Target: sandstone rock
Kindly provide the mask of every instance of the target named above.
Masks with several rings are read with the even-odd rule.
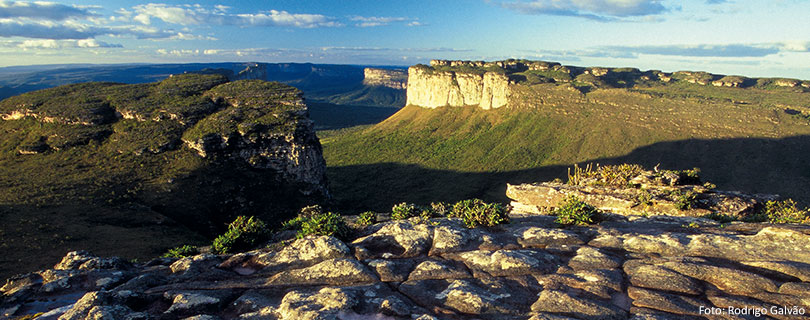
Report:
[[[67,311],[59,317],[59,320],[73,320],[96,319],[123,319],[127,320],[142,319],[148,319],[147,315],[143,313],[137,313],[128,307],[121,305],[120,301],[114,293],[107,291],[99,291],[95,292],[89,292],[83,296]]]
[[[700,316],[700,306],[707,307],[707,303],[694,298],[659,292],[649,290],[635,287],[628,287],[628,296],[633,299],[633,305],[639,307],[654,309],[676,314],[695,316]]]
[[[403,70],[392,69],[364,68],[364,77],[363,84],[370,86],[381,86],[399,90],[405,90],[407,87],[407,72]]]
[[[516,231],[517,241],[525,248],[545,248],[549,246],[574,245],[578,245],[584,243],[580,236],[570,231],[557,229],[532,227],[517,229]]]
[[[598,319],[625,319],[627,313],[614,306],[601,301],[592,300],[572,295],[565,292],[553,290],[543,290],[540,294],[538,300],[531,306],[531,310],[537,312],[547,312],[564,314],[573,316],[577,318]]]
[[[358,304],[358,300],[354,292],[340,288],[336,288],[326,287],[314,293],[305,293],[301,291],[292,291],[286,294],[282,300],[281,304],[277,311],[279,315],[279,319],[285,319],[294,320],[337,319],[336,315],[341,311],[348,310]]]
[[[350,250],[342,241],[330,236],[310,236],[296,241],[286,246],[278,252],[271,252],[258,255],[252,261],[265,272],[272,272],[286,268],[300,268],[310,266],[329,259],[344,258],[351,258]]]
[[[743,271],[722,267],[709,265],[677,262],[668,262],[661,265],[664,267],[682,274],[711,283],[722,290],[734,294],[753,294],[763,292],[778,292],[778,287],[774,281],[758,275]]]
[[[415,262],[409,259],[395,259],[391,260],[379,259],[375,259],[367,262],[368,266],[375,270],[381,281],[386,282],[401,282],[406,280],[414,266]]]
[[[427,260],[418,264],[410,274],[408,280],[444,279],[459,279],[472,277],[470,273],[463,269],[449,263],[435,260]]]
[[[434,108],[446,106],[454,106],[477,105],[485,109],[491,109],[503,107],[508,103],[508,97],[511,93],[508,76],[491,72],[487,72],[482,75],[469,73],[437,71],[423,66],[415,66],[408,69],[408,77],[407,104],[430,108]]]
[[[252,290],[250,290],[244,293],[231,303],[231,306],[236,314],[244,314],[249,313],[256,312],[268,306],[272,305],[271,301],[267,297]]]
[[[485,289],[475,286],[464,280],[455,280],[443,291],[436,295],[436,299],[444,300],[446,305],[463,313],[470,314],[505,313],[514,313],[505,306],[504,301],[511,296],[508,294],[494,294]]]
[[[83,270],[106,269],[120,269],[128,267],[128,263],[122,259],[117,257],[109,258],[100,258],[93,255],[86,251],[74,251],[68,253],[58,264],[54,266],[54,269],[59,270],[64,270],[79,269]]]
[[[429,255],[440,255],[444,253],[448,253],[457,252],[461,250],[476,237],[477,233],[473,230],[457,225],[441,225],[434,228],[432,248],[430,250]]]
[[[577,250],[577,255],[568,261],[568,266],[576,270],[608,269],[613,269],[619,267],[621,263],[620,259],[606,254],[597,249],[589,247],[583,247]]]
[[[673,271],[656,265],[650,265],[644,264],[636,266],[631,266],[631,264],[625,264],[625,272],[628,276],[630,284],[637,287],[695,295],[699,295],[703,292],[701,284],[696,280]]]
[[[787,283],[783,283],[779,288],[778,293],[787,295],[791,295],[796,296],[801,298],[810,299],[810,283],[803,283],[789,282]]]
[[[810,264],[798,262],[786,261],[741,261],[742,264],[750,266],[774,271],[797,278],[804,282],[810,282]]]
[[[511,276],[529,274],[541,274],[550,272],[556,269],[560,262],[554,256],[536,251],[528,250],[499,250],[494,252],[481,250],[462,253],[458,257],[474,272],[481,270],[493,276]]]
[[[342,259],[330,259],[307,268],[284,271],[270,278],[267,283],[273,285],[336,285],[357,284],[372,283],[378,280],[366,267],[356,260]]]
[[[429,250],[431,243],[432,230],[425,224],[417,224],[407,221],[393,221],[388,223],[384,223],[376,232],[368,236],[357,239],[352,242],[352,246],[356,248],[363,248],[367,250],[369,256],[358,256],[358,259],[383,258],[402,258],[413,257],[425,254]]]
[[[168,299],[172,300],[172,305],[163,313],[175,316],[181,315],[198,314],[217,310],[222,301],[218,298],[198,293],[181,293],[173,294],[167,292],[164,296]]]

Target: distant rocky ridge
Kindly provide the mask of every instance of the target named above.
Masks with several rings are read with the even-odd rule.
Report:
[[[661,215],[621,215],[605,213],[598,225],[562,228],[548,215],[510,213],[511,223],[483,229],[469,229],[457,218],[392,220],[365,227],[345,242],[330,236],[310,236],[295,240],[290,232],[276,233],[277,244],[253,251],[223,256],[204,254],[180,259],[162,258],[143,263],[130,263],[118,258],[101,258],[84,251],[70,252],[52,269],[11,277],[1,289],[0,315],[10,317],[40,313],[40,319],[439,319],[756,319],[804,319],[810,311],[810,226],[732,222],[723,224],[705,218]],[[546,190],[525,191],[542,197]],[[665,185],[654,179],[646,185]]]
[[[364,77],[363,84],[370,86],[381,86],[399,90],[403,90],[407,89],[407,73],[402,70],[394,69],[364,68]]]
[[[565,66],[555,62],[520,60],[511,59],[502,61],[487,62],[483,61],[431,60],[429,66],[417,65],[409,68],[409,77],[408,104],[428,108],[447,106],[459,106],[476,105],[483,109],[493,109],[508,105],[513,91],[513,86],[518,84],[529,85],[544,83],[552,83],[569,86],[574,89],[586,92],[598,88],[631,88],[635,86],[653,86],[680,82],[719,87],[747,88],[751,87],[764,88],[791,88],[804,91],[810,91],[810,81],[782,78],[753,78],[713,74],[705,72],[683,71],[668,73],[657,70],[642,71],[636,68],[613,68]]]

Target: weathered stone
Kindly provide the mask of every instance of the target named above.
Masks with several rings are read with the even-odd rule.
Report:
[[[557,229],[530,227],[529,227],[516,230],[515,235],[519,244],[520,243],[524,248],[545,248],[549,246],[574,245],[582,244],[584,243],[580,236],[570,231]]]
[[[404,258],[413,257],[425,254],[429,250],[431,243],[432,230],[425,224],[418,224],[408,221],[394,221],[382,224],[379,230],[368,236],[360,238],[352,242],[352,245],[357,248],[365,248],[369,256],[358,257],[358,259],[385,258]]]
[[[677,262],[668,262],[661,265],[666,268],[688,276],[708,282],[716,286],[721,290],[734,294],[752,294],[762,292],[778,292],[778,287],[774,281],[752,273],[728,268],[709,265]]]
[[[588,247],[583,247],[577,250],[577,255],[568,261],[568,266],[576,270],[605,269],[611,269],[618,268],[621,264],[620,259],[606,254],[594,248]]]
[[[173,273],[200,273],[204,272],[208,269],[212,268],[221,263],[221,258],[215,255],[209,254],[201,254],[195,256],[182,258],[171,264],[170,269]]]
[[[810,264],[790,261],[741,261],[742,264],[750,266],[774,271],[797,278],[804,282],[810,282]]]
[[[779,287],[778,293],[783,294],[797,296],[797,297],[810,299],[810,283],[803,283],[790,282],[784,283]]]
[[[472,271],[481,270],[493,276],[509,276],[529,274],[541,274],[553,271],[559,265],[559,261],[553,256],[549,254],[530,250],[499,250],[494,252],[481,250],[462,253],[458,256]]]
[[[703,293],[702,286],[698,281],[694,279],[660,266],[643,264],[636,267],[631,267],[630,264],[626,264],[624,269],[629,279],[630,284],[637,287],[695,295]]]
[[[337,285],[356,284],[371,283],[378,280],[366,267],[356,260],[342,259],[331,259],[307,268],[284,271],[270,278],[267,283],[273,285],[298,285],[302,284],[317,285]]]
[[[454,106],[477,105],[484,109],[493,109],[505,106],[511,93],[508,76],[492,72],[487,72],[482,75],[473,73],[435,71],[421,66],[416,66],[408,68],[408,76],[407,105],[413,105],[428,108],[434,108],[446,106]]]
[[[459,279],[472,277],[470,273],[463,269],[445,262],[434,260],[427,260],[418,264],[410,274],[408,280],[444,279]]]
[[[262,272],[273,272],[287,268],[300,268],[310,266],[328,259],[347,258],[351,257],[350,249],[341,241],[331,236],[310,236],[296,241],[286,246],[281,250],[277,252],[270,252],[257,255],[252,261],[260,268],[264,268]]]
[[[108,269],[122,269],[128,267],[129,263],[122,259],[117,257],[105,258],[99,258],[86,251],[72,251],[67,254],[58,264],[54,266],[54,269],[59,270],[69,270],[76,269],[85,270]]]
[[[389,282],[393,281],[397,282],[401,282],[406,280],[414,266],[415,262],[409,259],[396,259],[392,260],[378,259],[367,261],[368,266],[374,269],[377,273],[381,281],[385,282]]]
[[[270,300],[265,296],[258,293],[251,290],[244,293],[231,303],[231,306],[236,314],[243,314],[247,313],[256,312],[267,306],[270,306],[271,304]]]
[[[531,310],[537,312],[544,312],[559,313],[573,316],[577,318],[598,319],[625,319],[627,315],[626,312],[605,302],[588,299],[572,295],[566,292],[554,290],[543,290],[540,294],[538,300],[531,306]]]
[[[458,225],[441,225],[434,228],[433,241],[429,255],[439,255],[445,253],[458,252],[475,237],[474,231]]]
[[[495,294],[485,289],[475,286],[464,280],[454,280],[446,289],[435,296],[436,299],[445,300],[444,304],[461,312],[469,314],[510,313],[515,314],[514,310],[508,308],[504,301],[511,296],[508,294]]]
[[[390,69],[366,68],[364,70],[364,75],[363,84],[370,86],[381,86],[399,90],[405,90],[407,87],[407,74],[404,70]]]
[[[707,307],[707,303],[693,298],[653,291],[635,287],[628,287],[628,296],[633,299],[633,306],[648,308],[678,314],[696,316],[700,316],[700,307]]]
[[[173,294],[168,292],[164,294],[164,298],[172,300],[172,304],[164,313],[176,316],[179,315],[191,315],[205,313],[211,311],[215,311],[221,303],[221,299],[214,297],[197,293],[179,293]]]
[[[59,320],[73,320],[96,319],[146,319],[147,315],[143,313],[137,313],[128,307],[120,304],[122,303],[118,298],[115,293],[107,291],[99,291],[95,292],[89,292],[80,298],[72,307],[59,317]]]
[[[300,319],[304,320],[327,319],[337,319],[336,315],[341,311],[348,310],[358,304],[358,300],[354,292],[340,288],[336,288],[326,287],[314,293],[307,293],[300,291],[291,291],[285,295],[277,311],[279,315],[279,319],[286,319],[293,320]]]

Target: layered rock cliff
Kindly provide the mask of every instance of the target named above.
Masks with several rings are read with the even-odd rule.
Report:
[[[445,106],[455,106],[476,105],[483,109],[491,109],[503,107],[507,104],[509,93],[509,79],[506,75],[496,72],[472,73],[449,71],[442,71],[433,67],[419,65],[408,68],[408,81],[407,104],[429,108],[435,108]]]
[[[402,70],[394,69],[364,68],[364,77],[363,84],[369,86],[381,86],[399,90],[403,90],[407,89],[407,80],[408,76],[406,72]]]

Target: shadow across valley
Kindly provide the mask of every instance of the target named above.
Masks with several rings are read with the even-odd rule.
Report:
[[[810,136],[797,136],[782,139],[752,138],[724,139],[716,140],[694,139],[657,143],[636,149],[628,154],[616,157],[593,159],[580,162],[605,164],[638,163],[649,169],[659,164],[661,169],[681,169],[700,168],[702,180],[714,183],[722,190],[734,190],[753,193],[770,193],[792,198],[806,205],[810,204],[810,159]],[[422,204],[438,201],[452,202],[468,198],[481,198],[488,201],[509,202],[505,195],[506,183],[524,183],[548,181],[558,178],[566,180],[567,170],[572,165],[552,165],[520,170],[495,172],[465,172],[425,168],[417,165],[393,163],[379,163],[328,168],[330,187],[340,209],[348,214],[369,210],[384,212],[389,211],[392,205],[401,202],[410,202]]]

